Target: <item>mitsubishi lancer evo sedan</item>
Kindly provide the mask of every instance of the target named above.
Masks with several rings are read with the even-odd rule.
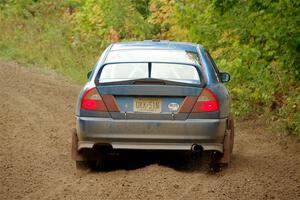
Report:
[[[202,46],[197,44],[154,40],[148,41],[126,42],[111,44],[102,54],[94,68],[88,75],[88,81],[79,94],[76,111],[76,129],[72,136],[72,157],[76,162],[77,169],[81,169],[95,165],[102,167],[107,155],[121,150],[171,150],[196,152],[207,151],[211,153],[210,169],[217,170],[221,166],[229,164],[232,152],[234,140],[234,130],[233,119],[230,112],[230,98],[224,83],[230,80],[229,73],[220,72],[210,55]]]

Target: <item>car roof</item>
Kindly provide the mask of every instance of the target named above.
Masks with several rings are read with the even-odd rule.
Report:
[[[186,51],[197,52],[197,49],[198,47],[203,48],[199,45],[194,43],[182,42],[178,42],[162,40],[146,40],[144,41],[138,41],[126,42],[114,43],[111,48],[110,50],[112,51],[119,50],[125,50],[144,49],[158,49],[177,50],[182,50]]]

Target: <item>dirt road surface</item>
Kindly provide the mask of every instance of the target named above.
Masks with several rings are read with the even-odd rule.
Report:
[[[189,156],[180,156],[156,153],[142,154],[130,154],[126,157],[121,157],[111,161],[111,167],[105,172],[92,171],[85,173],[76,172],[75,165],[70,156],[71,131],[75,124],[74,114],[76,98],[80,89],[80,85],[76,85],[53,73],[48,73],[26,68],[10,62],[0,62],[0,148],[0,200],[13,199],[84,199],[183,199],[286,199],[293,200],[300,199],[300,144],[294,138],[278,133],[270,133],[263,122],[251,120],[236,123],[236,142],[232,164],[228,169],[216,174],[209,174],[205,155],[197,159]]]

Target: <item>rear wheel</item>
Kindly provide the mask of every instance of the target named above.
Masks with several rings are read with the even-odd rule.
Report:
[[[105,160],[106,154],[105,156],[102,152],[99,156],[99,158],[95,161],[93,162],[92,166],[91,166],[93,170],[102,171],[106,170],[106,164],[107,164]]]
[[[106,160],[105,162],[106,155],[103,153],[101,153],[97,152],[96,157],[96,158],[91,159],[89,155],[85,156],[85,154],[81,154],[81,156],[85,159],[83,160],[76,160],[76,169],[79,170],[84,171],[91,170],[100,171],[104,171],[106,168]],[[92,153],[94,153],[93,151]]]
[[[75,165],[77,170],[82,171],[87,171],[91,169],[94,170],[104,170],[105,168],[105,161],[104,161],[106,156],[102,150],[98,148],[97,150],[93,149],[82,149],[78,152],[78,140],[77,133],[76,129],[73,129],[72,136],[72,143],[71,154],[74,161],[75,159]]]
[[[211,161],[210,159],[209,170],[212,172],[218,172],[222,170],[222,168],[228,166],[225,164],[220,162],[221,158],[222,160],[223,154],[217,151],[213,151],[213,153],[212,151],[210,157]]]
[[[91,169],[94,164],[94,161],[75,161],[76,163],[76,169],[82,171],[87,171]]]
[[[87,170],[102,171],[106,169],[106,160],[105,162],[106,155],[104,152],[96,151],[93,149],[82,149],[84,150],[80,152],[80,156],[84,159],[82,160],[76,160],[76,169],[79,170],[85,171]]]

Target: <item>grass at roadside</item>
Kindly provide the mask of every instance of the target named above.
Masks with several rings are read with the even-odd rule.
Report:
[[[82,83],[86,78],[87,71],[91,69],[96,61],[101,49],[99,48],[92,51],[88,48],[78,47],[72,47],[68,41],[67,35],[66,35],[70,25],[64,23],[64,21],[57,16],[52,16],[46,20],[38,17],[32,18],[31,20],[27,20],[20,17],[4,19],[2,15],[0,26],[1,33],[0,36],[0,58],[8,60],[13,60],[26,65],[27,66],[38,66],[47,69],[53,69],[62,74],[69,77],[74,80]]]

